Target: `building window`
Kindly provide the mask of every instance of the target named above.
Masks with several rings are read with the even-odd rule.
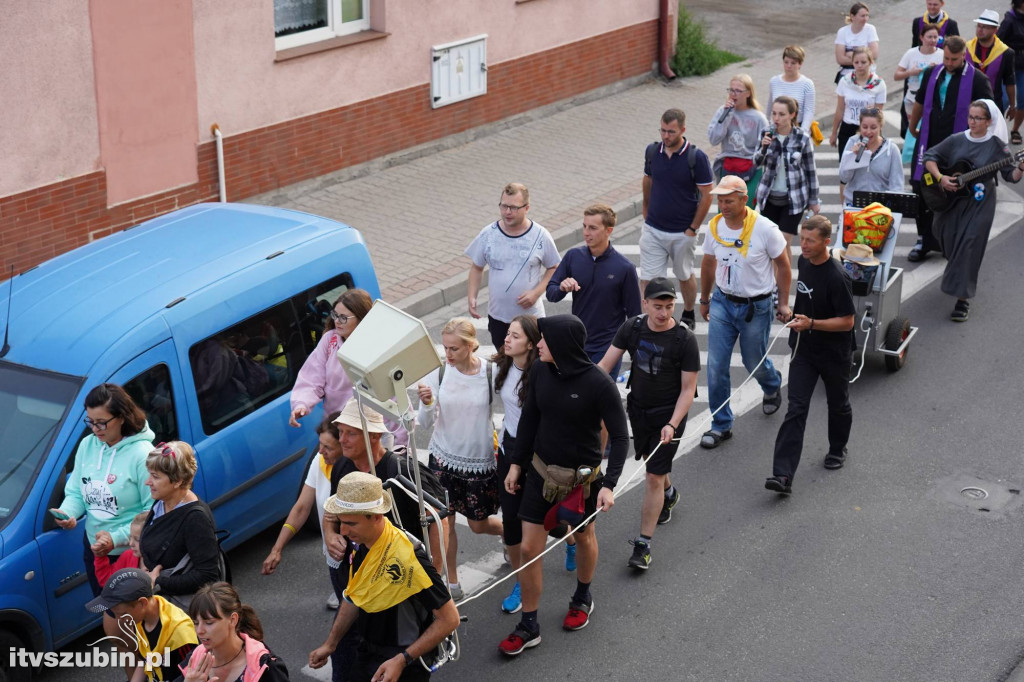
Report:
[[[275,49],[280,50],[325,40],[370,29],[370,0],[274,0]]]

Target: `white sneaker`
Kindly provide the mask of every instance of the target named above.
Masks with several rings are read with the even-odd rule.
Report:
[[[336,594],[332,591],[326,601],[326,608],[330,610],[339,610],[339,600]]]

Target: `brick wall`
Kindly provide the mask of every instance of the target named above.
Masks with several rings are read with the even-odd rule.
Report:
[[[657,52],[657,21],[650,21],[525,57],[493,65],[488,72],[488,95],[463,101],[433,111],[427,83],[373,99],[224,138],[227,198],[235,201],[501,119],[649,71]],[[218,197],[215,145],[212,141],[197,145],[198,182],[114,206],[107,207],[105,174],[102,170],[0,199],[0,280],[5,279],[11,264],[19,272],[91,240],[173,210]]]

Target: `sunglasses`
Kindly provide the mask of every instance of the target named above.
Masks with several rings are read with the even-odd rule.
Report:
[[[166,443],[161,442],[155,446],[154,450],[159,451],[162,456],[167,457],[171,457],[172,459],[176,459],[176,452]]]

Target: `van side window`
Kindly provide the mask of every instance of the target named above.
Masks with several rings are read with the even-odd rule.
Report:
[[[204,433],[213,434],[290,390],[298,370],[307,355],[292,306],[289,300],[260,313],[192,346],[188,352],[199,405],[199,410]]]
[[[159,363],[124,384],[123,387],[136,403],[145,413],[149,427],[156,433],[154,443],[178,441],[178,428],[170,374],[167,364]]]
[[[350,274],[346,272],[320,283],[293,297],[292,301],[300,317],[301,342],[305,348],[305,355],[311,353],[322,336],[334,302],[344,291],[356,287]]]

